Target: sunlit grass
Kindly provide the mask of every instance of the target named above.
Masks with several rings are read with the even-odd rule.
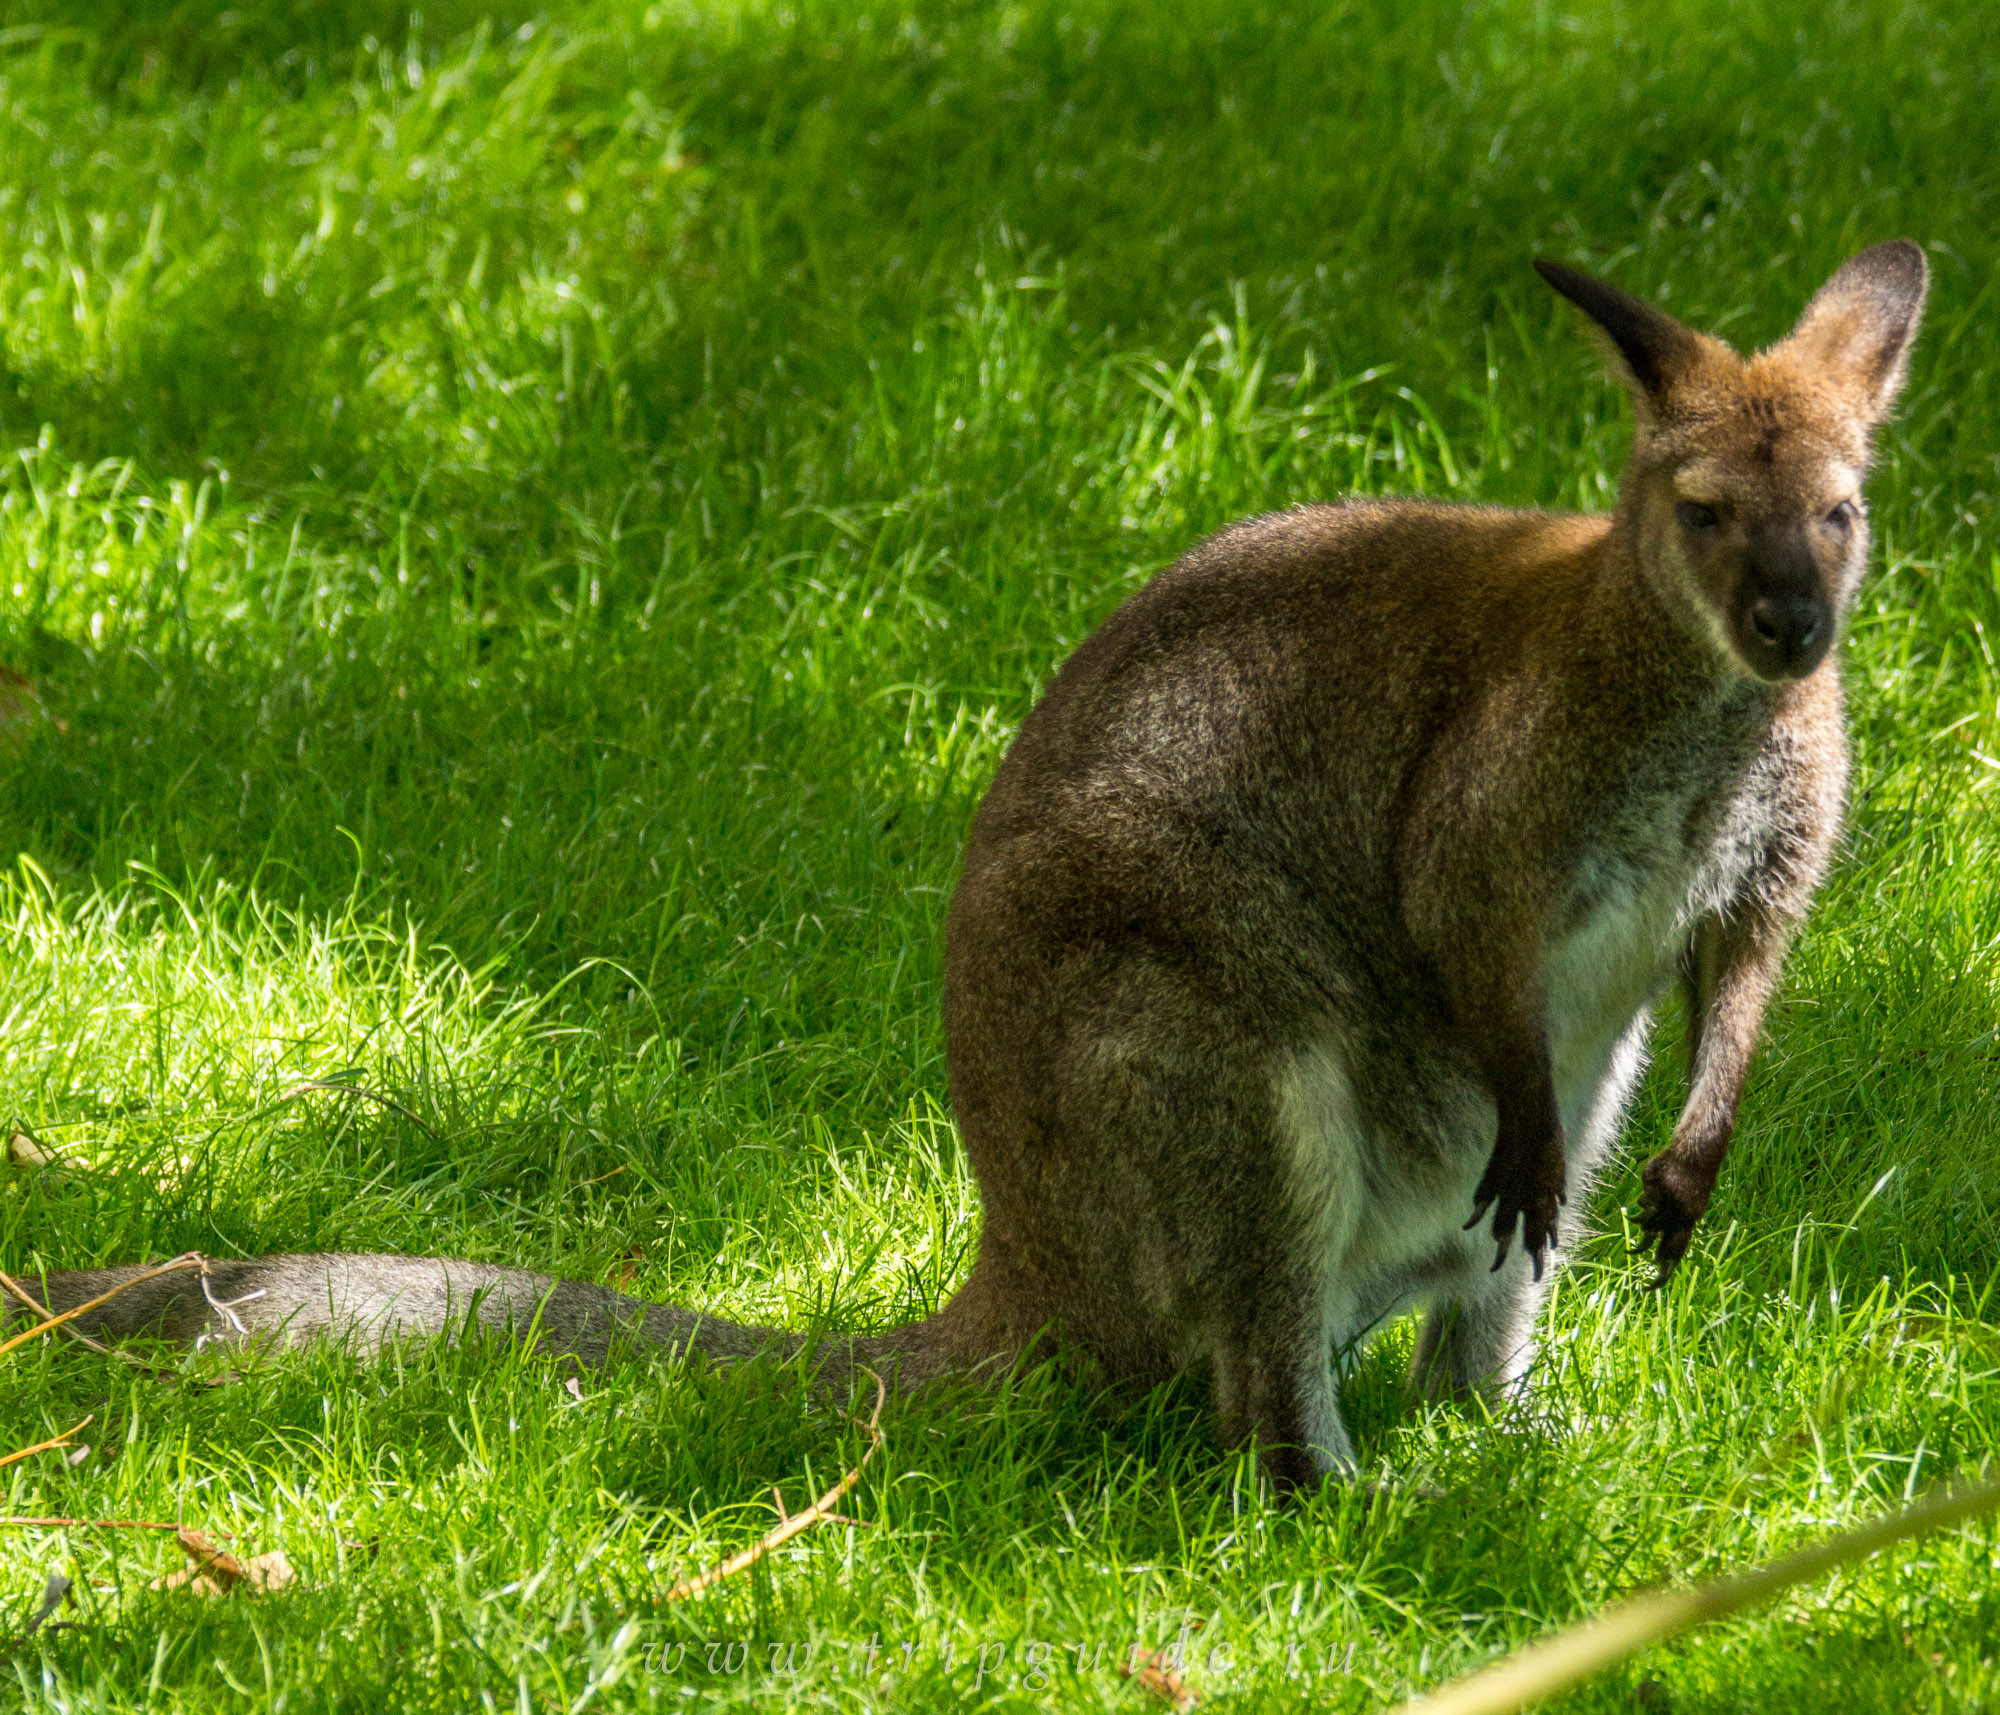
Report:
[[[940,923],[965,822],[1017,723],[1060,658],[1128,589],[1230,517],[1359,488],[1506,503],[1605,505],[1627,430],[1575,320],[1526,270],[1541,249],[1595,265],[1748,343],[1773,336],[1849,249],[1903,233],[1933,245],[1933,318],[1872,493],[1881,559],[1848,645],[1858,772],[1851,840],[1798,952],[1695,1265],[1660,1299],[1621,1253],[1629,1171],[1603,1187],[1600,1240],[1562,1281],[1534,1406],[1503,1422],[1402,1404],[1403,1327],[1358,1361],[1346,1394],[1366,1460],[1409,1481],[1370,1508],[1340,1492],[1280,1513],[1206,1439],[1197,1387],[1108,1401],[1040,1376],[1012,1395],[902,1405],[852,1507],[870,1526],[825,1528],[683,1612],[649,1605],[675,1577],[757,1537],[858,1452],[858,1433],[779,1374],[703,1375],[637,1362],[591,1382],[478,1343],[367,1368],[324,1351],[259,1364],[224,1388],[171,1388],[50,1340],[3,1360],[0,1453],[97,1414],[80,1467],[41,1457],[0,1471],[11,1513],[192,1519],[292,1556],[299,1591],[207,1608],[145,1587],[179,1552],[149,1535],[9,1531],[0,1603],[24,1613],[52,1569],[77,1575],[81,1626],[11,1650],[23,1696],[58,1708],[843,1706],[1137,1707],[1110,1664],[1189,1630],[1190,1681],[1252,1708],[1374,1709],[1648,1582],[1727,1570],[1856,1521],[1988,1453],[2000,1414],[2000,891],[1992,184],[1999,143],[1986,15],[1971,5],[1388,8],[583,4],[546,17],[475,6],[21,4],[0,22],[0,662],[35,686],[0,685],[0,1112],[61,1158],[0,1183],[0,1269],[326,1246],[502,1258],[789,1326],[883,1325],[938,1303],[968,1266],[979,1215],[949,1124],[937,1019]],[[1643,1674],[1686,1710],[1979,1709],[2000,1696],[1991,1530],[1938,1540],[1645,1659],[1573,1705],[1623,1710]],[[1673,1021],[1630,1128],[1633,1160],[1665,1137],[1680,1089]],[[735,1672],[709,1672],[708,1643],[756,1642]]]

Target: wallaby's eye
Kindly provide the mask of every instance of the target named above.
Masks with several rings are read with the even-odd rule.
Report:
[[[1828,513],[1825,522],[1832,528],[1844,532],[1852,527],[1858,516],[1858,510],[1852,501],[1842,501]]]
[[[1693,531],[1704,531],[1714,529],[1719,523],[1719,515],[1713,507],[1703,504],[1689,501],[1679,503],[1676,508],[1677,519],[1684,528]]]

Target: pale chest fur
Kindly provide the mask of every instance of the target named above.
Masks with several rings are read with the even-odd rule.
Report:
[[[1719,780],[1703,769],[1665,769],[1639,781],[1625,801],[1606,812],[1571,872],[1567,896],[1545,943],[1543,974],[1552,1067],[1566,1117],[1584,1104],[1602,1076],[1613,1047],[1672,977],[1675,961],[1697,922],[1738,896],[1767,857],[1778,793],[1773,759],[1761,756]]]

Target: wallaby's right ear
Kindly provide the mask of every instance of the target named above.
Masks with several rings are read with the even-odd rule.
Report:
[[[1782,346],[1831,375],[1847,388],[1859,413],[1874,423],[1886,416],[1906,378],[1908,359],[1927,296],[1929,270],[1924,251],[1912,241],[1898,240],[1875,245],[1850,258],[1817,293]]]
[[[1568,266],[1544,259],[1535,259],[1534,268],[1551,287],[1585,311],[1603,331],[1623,361],[1638,408],[1653,418],[1667,415],[1666,402],[1676,383],[1694,370],[1703,352],[1700,336],[1664,312],[1638,298]]]

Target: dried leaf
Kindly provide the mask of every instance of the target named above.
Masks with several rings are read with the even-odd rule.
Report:
[[[152,1582],[150,1588],[160,1590],[185,1589],[207,1597],[217,1597],[242,1588],[268,1592],[294,1583],[295,1575],[282,1551],[271,1551],[244,1562],[186,1526],[176,1528],[176,1539],[193,1564]]]
[[[294,1583],[297,1577],[282,1550],[271,1550],[243,1564],[247,1582],[252,1589],[267,1591],[281,1589]]]
[[[1169,1651],[1163,1648],[1155,1651],[1140,1660],[1136,1666],[1121,1662],[1119,1672],[1135,1681],[1139,1688],[1166,1702],[1177,1711],[1190,1711],[1200,1703],[1200,1696],[1182,1680],[1176,1668],[1169,1664]]]
[[[200,1533],[182,1525],[176,1529],[176,1540],[193,1563],[192,1573],[209,1575],[225,1585],[240,1582],[246,1577],[244,1566],[228,1551],[211,1542]]]
[[[55,1165],[56,1158],[27,1133],[17,1130],[8,1138],[7,1157],[11,1164],[24,1168],[37,1168]]]

